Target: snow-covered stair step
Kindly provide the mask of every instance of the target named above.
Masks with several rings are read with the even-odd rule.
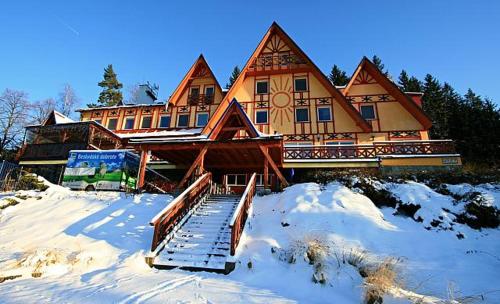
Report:
[[[231,233],[229,222],[240,200],[239,196],[216,195],[210,197],[197,207],[179,230],[174,233],[173,236],[156,258],[154,262],[155,266],[175,267],[228,270],[226,263],[230,257]]]

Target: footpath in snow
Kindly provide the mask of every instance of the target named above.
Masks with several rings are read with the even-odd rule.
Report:
[[[229,275],[175,270],[165,271],[148,268],[144,260],[152,239],[152,228],[148,226],[149,220],[173,199],[167,195],[145,194],[131,196],[114,192],[75,192],[52,184],[45,192],[28,191],[0,194],[0,277],[9,278],[0,284],[0,303],[362,303],[370,283],[381,284],[368,272],[387,262],[395,276],[385,291],[383,303],[446,303],[466,297],[476,303],[500,303],[500,229],[476,229],[456,222],[456,215],[464,208],[450,195],[440,194],[420,183],[380,183],[375,186],[385,189],[404,204],[417,204],[422,207],[411,217],[395,215],[395,208],[379,208],[359,189],[334,182],[324,186],[313,183],[297,184],[280,193],[254,198],[252,211],[238,249],[236,270]],[[448,185],[450,193],[480,192],[488,204],[499,207],[500,187],[493,185]]]

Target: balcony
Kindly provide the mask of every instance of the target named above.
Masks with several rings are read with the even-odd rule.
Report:
[[[374,142],[373,145],[342,145],[334,146],[330,145],[312,146],[305,146],[283,147],[284,161],[311,160],[341,160],[370,159],[374,160],[380,157],[387,156],[421,156],[444,155],[456,154],[455,146],[452,140],[433,140],[429,141],[403,141],[381,142]]]
[[[256,74],[259,72],[280,71],[286,71],[299,69],[308,67],[306,61],[299,57],[293,54],[282,54],[278,55],[263,55],[255,58],[249,68],[248,72],[251,74],[253,73]]]
[[[192,106],[201,105],[208,105],[213,104],[214,100],[214,95],[212,94],[208,95],[204,94],[197,94],[193,95],[188,95],[188,104]]]
[[[20,156],[19,161],[41,160],[39,159],[48,160],[63,160],[68,158],[69,151],[74,150],[83,150],[88,149],[88,145],[84,143],[51,143],[47,144],[30,144],[23,146],[20,152]]]

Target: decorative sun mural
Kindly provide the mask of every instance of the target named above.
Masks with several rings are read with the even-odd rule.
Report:
[[[283,76],[280,76],[279,80],[273,79],[271,87],[272,98],[271,99],[271,106],[270,115],[275,124],[278,120],[281,125],[285,121],[290,122],[293,115],[293,111],[291,106],[292,100],[292,88],[290,80],[288,77],[283,80]]]

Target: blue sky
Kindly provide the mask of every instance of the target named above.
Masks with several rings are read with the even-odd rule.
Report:
[[[425,0],[413,1],[279,1],[20,1],[4,1],[0,6],[0,91],[9,88],[27,91],[33,101],[56,96],[65,82],[71,84],[84,104],[95,101],[101,89],[96,84],[102,79],[103,69],[107,64],[112,63],[124,88],[125,96],[129,87],[136,83],[150,81],[160,86],[159,98],[167,98],[200,53],[204,54],[223,87],[234,65],[242,67],[272,22],[276,20],[326,74],[335,63],[351,74],[363,56],[378,55],[395,78],[403,68],[420,78],[429,73],[449,83],[463,94],[469,87],[482,96],[488,96],[500,105],[500,94],[498,90],[500,62],[496,58],[500,53],[500,1]]]

